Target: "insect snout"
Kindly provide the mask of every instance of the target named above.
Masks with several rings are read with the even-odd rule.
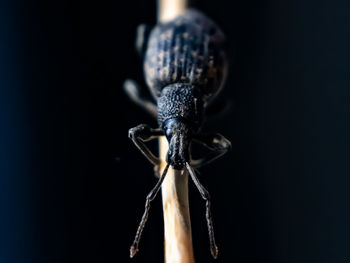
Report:
[[[169,145],[169,149],[167,155],[167,161],[174,169],[181,170],[185,165],[185,163],[189,161],[189,139],[181,134],[177,135],[174,135],[170,140]]]
[[[167,155],[167,161],[174,169],[181,170],[189,160],[189,148],[191,137],[191,132],[187,125],[181,121],[177,119],[169,119],[164,125],[164,132],[167,138],[169,145],[169,149]]]

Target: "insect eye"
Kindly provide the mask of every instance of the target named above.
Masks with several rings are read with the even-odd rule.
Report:
[[[172,129],[173,128],[166,128],[165,133],[166,138],[169,140],[170,140],[173,134]]]

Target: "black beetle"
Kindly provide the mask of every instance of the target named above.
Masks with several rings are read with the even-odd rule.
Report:
[[[144,143],[159,136],[166,136],[169,144],[169,148],[166,159],[167,165],[156,185],[146,198],[145,211],[130,250],[130,257],[134,256],[138,250],[138,246],[142,231],[147,220],[151,201],[156,197],[170,165],[175,169],[180,170],[186,168],[204,200],[206,200],[206,216],[209,234],[212,257],[217,258],[217,248],[215,241],[210,209],[210,196],[208,192],[200,183],[195,174],[194,169],[202,166],[221,156],[231,148],[231,143],[220,134],[203,135],[199,134],[208,106],[220,91],[224,84],[228,67],[225,49],[225,36],[218,26],[210,19],[202,13],[193,9],[188,9],[181,15],[168,22],[157,24],[151,31],[144,25],[140,25],[137,30],[136,47],[144,62],[144,72],[146,81],[153,97],[157,101],[157,106],[144,96],[140,87],[133,80],[126,80],[124,84],[125,90],[132,100],[141,106],[158,119],[159,128],[153,129],[144,123],[129,130],[129,137],[150,162],[159,170],[160,159],[153,154]],[[212,151],[202,159],[191,160],[190,149],[192,141],[197,141]]]

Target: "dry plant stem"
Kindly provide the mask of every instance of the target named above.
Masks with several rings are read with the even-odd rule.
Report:
[[[172,19],[183,12],[186,8],[188,5],[188,0],[158,0],[158,21],[160,22],[164,22],[168,21]]]
[[[180,171],[169,168],[167,175],[162,184],[162,197],[164,221],[165,245],[165,263],[195,263],[193,251],[190,219],[188,195],[188,173],[186,169]],[[188,4],[188,0],[158,0],[158,22],[167,22],[183,12]],[[160,156],[162,160],[161,171],[166,167],[165,157],[168,150],[168,143],[165,137],[161,137],[159,141]]]
[[[165,263],[191,263],[195,262],[193,252],[191,229],[188,196],[188,173],[185,169],[181,171],[175,170],[170,167],[162,185],[162,197],[164,221],[165,247]],[[165,137],[160,138],[160,157],[164,158],[168,149],[168,144]],[[162,161],[161,169],[164,169],[166,163]]]

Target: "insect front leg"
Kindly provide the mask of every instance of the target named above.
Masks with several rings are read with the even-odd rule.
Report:
[[[145,144],[145,142],[149,141],[163,135],[163,131],[159,128],[155,129],[150,128],[147,124],[141,124],[131,129],[129,129],[128,137],[133,141],[136,146],[147,159],[154,165],[154,169],[157,177],[159,177],[159,170],[160,164],[161,162],[159,158],[154,155],[151,151]]]
[[[210,150],[212,151],[204,157],[200,159],[191,161],[191,165],[195,168],[198,168],[203,166],[215,160],[223,155],[229,150],[231,149],[231,142],[228,140],[223,136],[219,134],[213,134],[209,135],[198,135],[194,137],[194,140],[198,142]]]
[[[157,117],[157,108],[155,104],[147,96],[142,89],[134,80],[128,79],[126,80],[125,80],[123,84],[123,88],[126,93],[132,101],[141,107],[155,118]]]
[[[130,256],[131,258],[135,256],[135,255],[138,251],[138,247],[142,233],[148,218],[150,207],[151,201],[153,201],[159,191],[163,181],[164,181],[166,175],[170,164],[167,164],[164,170],[162,175],[155,186],[147,196],[145,206],[145,210],[140,223],[137,230],[134,241],[133,242],[131,247],[130,248]]]
[[[196,186],[202,197],[206,202],[206,218],[208,230],[209,237],[210,249],[212,255],[214,259],[216,259],[218,254],[218,248],[215,241],[214,230],[212,219],[211,211],[210,206],[211,208],[211,200],[210,195],[209,193],[199,181],[196,175],[194,170],[188,162],[186,162],[186,167],[191,177],[191,178]]]

